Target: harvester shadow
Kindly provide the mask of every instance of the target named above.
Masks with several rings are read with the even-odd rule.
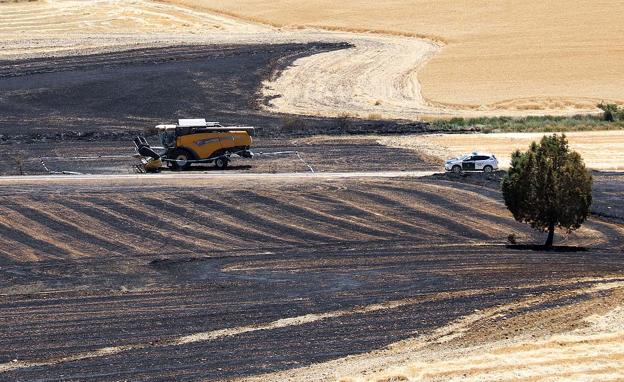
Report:
[[[182,170],[176,170],[167,168],[163,168],[162,171],[173,172],[171,173],[194,172],[218,171],[229,171],[244,170],[248,170],[253,167],[250,165],[240,165],[238,166],[229,166],[224,169],[219,169],[213,166],[195,166],[188,169]]]

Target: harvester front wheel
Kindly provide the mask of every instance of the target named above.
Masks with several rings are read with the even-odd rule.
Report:
[[[191,164],[189,161],[194,159],[192,154],[186,150],[182,149],[176,149],[173,153],[171,159],[174,159],[174,161],[171,161],[171,167],[175,170],[186,170],[190,168]]]
[[[214,161],[216,169],[225,169],[228,165],[229,161],[227,157],[223,156],[218,158]]]

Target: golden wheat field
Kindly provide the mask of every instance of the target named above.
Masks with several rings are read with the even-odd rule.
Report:
[[[520,1],[504,0],[493,2],[478,0],[467,0],[459,2],[455,0],[387,0],[379,1],[353,0],[338,2],[330,0],[279,0],[268,2],[260,0],[243,0],[234,2],[227,0],[175,0],[170,2],[219,11],[278,26],[312,26],[350,31],[382,31],[387,33],[424,36],[443,43],[443,47],[422,70],[420,76],[424,98],[433,103],[472,105],[488,105],[502,109],[530,110],[537,108],[586,108],[603,99],[624,102],[624,25],[621,21],[624,5],[621,1],[556,0],[550,1]]]

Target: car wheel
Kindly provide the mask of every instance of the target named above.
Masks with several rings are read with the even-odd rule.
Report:
[[[461,166],[457,165],[456,165],[452,167],[452,172],[456,174],[462,173],[461,172]]]
[[[488,165],[483,168],[485,169],[483,169],[485,173],[491,173],[493,171],[493,167],[489,165]]]

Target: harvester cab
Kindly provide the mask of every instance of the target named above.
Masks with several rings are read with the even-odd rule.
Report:
[[[147,149],[159,156],[159,160],[174,169],[188,169],[193,163],[214,163],[216,168],[223,169],[227,167],[232,155],[250,159],[253,155],[250,149],[254,128],[242,126],[232,126],[226,127],[217,122],[207,122],[203,119],[180,119],[177,124],[165,125],[157,125],[155,129],[162,147],[145,147],[145,138],[139,137],[135,140],[136,151],[141,157],[146,171],[150,171],[158,163],[150,163],[156,160]]]

